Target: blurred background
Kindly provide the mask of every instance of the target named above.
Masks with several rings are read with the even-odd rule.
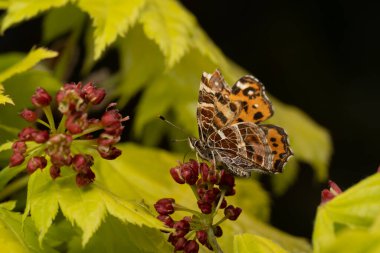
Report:
[[[330,166],[329,177],[344,189],[375,172],[380,163],[380,43],[379,29],[380,25],[379,3],[368,1],[340,1],[336,0],[322,1],[313,0],[297,1],[258,1],[246,0],[224,1],[206,1],[182,0],[183,4],[197,17],[200,24],[226,55],[262,81],[270,93],[284,102],[297,106],[330,131],[333,140],[334,150]],[[315,209],[319,202],[319,192],[326,184],[320,185],[313,180],[311,169],[304,165],[296,182],[285,195],[273,200],[271,220],[274,226],[294,234],[310,237]]]
[[[374,3],[332,0],[328,1],[254,1],[250,0],[218,1],[180,0],[196,16],[201,26],[228,57],[243,67],[262,81],[270,93],[282,101],[300,108],[320,124],[329,130],[333,140],[334,150],[330,167],[330,178],[344,189],[375,172],[380,163],[380,112],[380,60],[380,42],[379,29],[380,25],[379,4]],[[304,163],[296,183],[282,196],[273,195],[271,217],[272,224],[277,227],[292,234],[310,238],[316,209],[320,201],[320,191],[328,185],[315,182],[311,168]],[[20,51],[29,52],[31,44],[38,45],[41,37],[41,18],[34,18],[7,31],[6,36],[0,39],[0,53],[11,51]],[[104,59],[111,67],[114,62],[112,52]],[[262,180],[264,185],[269,185],[268,180],[265,176]]]

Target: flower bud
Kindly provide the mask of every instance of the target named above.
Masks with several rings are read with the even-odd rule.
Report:
[[[117,149],[116,147],[98,146],[98,148],[97,149],[102,158],[109,160],[111,160],[115,159],[122,154],[121,150]]]
[[[60,176],[60,167],[56,166],[54,166],[54,165],[50,167],[50,176],[54,179],[55,179]]]
[[[184,237],[190,230],[190,223],[187,221],[183,219],[181,220],[176,222],[173,227],[176,231],[174,233],[175,236],[180,237]]]
[[[46,130],[42,130],[40,131],[36,131],[33,136],[33,138],[36,143],[44,143],[48,141],[49,139],[49,132]]]
[[[197,202],[198,206],[202,213],[206,214],[210,214],[212,210],[212,204],[208,202],[202,201],[204,200],[198,200]]]
[[[214,226],[213,229],[214,235],[217,237],[221,237],[223,233],[223,231],[221,227],[219,226]]]
[[[236,220],[239,216],[241,214],[242,210],[241,208],[237,207],[236,208],[231,205],[230,205],[224,209],[224,213],[226,217],[230,220]]]
[[[36,156],[29,159],[27,166],[27,171],[31,174],[36,171],[36,170],[40,168],[41,169],[45,168],[47,164],[47,160],[42,156]]]
[[[174,213],[174,210],[175,200],[171,198],[164,198],[159,200],[153,205],[158,213],[161,214],[166,215]]]
[[[23,154],[26,152],[27,148],[26,144],[24,143],[26,142],[21,141],[17,141],[12,144],[12,149],[14,153],[18,153]]]
[[[181,168],[178,166],[170,169],[170,173],[173,179],[179,184],[184,184],[185,182],[185,181],[182,177],[181,172]]]
[[[37,88],[35,92],[32,96],[32,104],[37,107],[43,107],[48,106],[51,102],[52,98],[51,97],[46,90],[40,87],[38,88]]]
[[[161,214],[157,216],[157,220],[158,219],[163,222],[166,226],[172,228],[174,225],[174,221],[169,215],[165,215]]]
[[[72,164],[76,171],[79,172],[85,172],[85,170],[89,168],[93,165],[94,161],[93,157],[91,155],[85,154],[86,155],[80,154],[78,154],[74,156],[72,160]]]
[[[92,83],[88,83],[81,89],[84,91],[86,99],[90,102],[95,105],[100,104],[103,100],[106,94],[105,90],[101,88],[96,88]]]
[[[186,244],[184,249],[184,253],[198,253],[199,251],[199,247],[198,243],[194,240],[189,240]]]
[[[193,167],[188,163],[184,164],[183,163],[181,170],[181,175],[183,179],[184,179],[187,184],[192,185],[193,185],[197,182],[198,178],[198,169]]]
[[[32,127],[26,127],[25,129],[24,127],[18,135],[19,142],[20,141],[30,141],[34,140],[34,136],[37,131],[37,130]]]
[[[207,244],[208,235],[206,231],[202,230],[198,230],[196,233],[196,237],[201,244],[204,245],[206,242]]]
[[[174,246],[174,250],[177,251],[183,250],[184,249],[187,242],[188,242],[187,239],[183,238],[185,237],[179,237]]]
[[[94,172],[90,169],[88,169],[90,168],[86,169],[85,173],[78,173],[76,176],[76,184],[80,187],[86,186],[87,185],[95,180],[95,176]]]
[[[20,114],[21,117],[25,120],[29,122],[35,122],[37,120],[37,116],[36,112],[33,111],[28,109],[24,109]]]
[[[25,159],[26,158],[22,155],[24,154],[18,153],[13,153],[10,159],[9,166],[12,167],[22,164]]]

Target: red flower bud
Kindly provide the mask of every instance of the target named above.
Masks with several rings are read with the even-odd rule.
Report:
[[[338,185],[334,182],[330,180],[329,179],[329,183],[330,189],[324,189],[321,193],[321,204],[323,204],[329,201],[341,193],[342,193],[342,191]]]
[[[9,166],[12,167],[22,164],[25,159],[25,157],[20,153],[13,153],[10,159]]]
[[[73,157],[72,162],[73,167],[75,168],[77,172],[84,172],[92,166],[94,162],[94,160],[92,156],[87,154],[83,155],[84,154],[78,154]]]
[[[36,131],[33,136],[33,138],[36,143],[44,143],[48,141],[49,139],[49,132],[46,130],[42,130],[40,131]]]
[[[104,127],[108,127],[113,125],[116,124],[114,123],[119,124],[122,119],[122,115],[116,109],[112,109],[112,110],[107,111],[103,114],[101,118],[101,122]]]
[[[241,208],[237,207],[236,208],[231,205],[230,205],[224,209],[224,213],[226,217],[230,220],[236,220],[239,216],[241,214],[242,210]]]
[[[172,228],[174,225],[174,221],[169,215],[165,215],[161,214],[157,216],[157,220],[158,219],[163,222],[166,226]]]
[[[196,232],[196,236],[199,242],[203,245],[206,243],[207,243],[208,236],[207,232],[203,230],[200,230]]]
[[[187,239],[183,238],[185,237],[179,237],[174,246],[174,250],[177,251],[183,250],[184,249],[186,244],[187,244]]]
[[[187,220],[183,219],[181,220],[176,222],[173,227],[176,231],[174,233],[175,236],[180,237],[184,237],[190,230],[190,224]]]
[[[32,157],[28,162],[27,167],[27,171],[31,174],[36,171],[36,170],[40,168],[41,169],[45,168],[47,164],[47,160],[42,156],[34,156],[36,157]]]
[[[94,172],[90,169],[88,169],[90,168],[86,169],[85,173],[78,173],[76,176],[76,184],[80,187],[86,186],[87,185],[95,180],[95,176]]]
[[[195,168],[191,166],[192,165],[188,163],[181,165],[181,175],[183,179],[184,179],[186,183],[190,185],[194,185],[197,182],[198,178],[198,168]]]
[[[204,200],[198,200],[197,202],[198,206],[202,213],[206,214],[210,214],[212,210],[212,204],[208,202],[202,201]]]
[[[221,237],[223,233],[222,228],[220,226],[216,226],[216,228],[214,225],[213,229],[214,235],[217,237]]]
[[[30,141],[34,140],[34,136],[37,131],[37,130],[32,127],[27,127],[23,129],[22,129],[20,133],[18,135],[19,140],[22,141]]]
[[[115,159],[119,156],[120,156],[122,152],[118,149],[115,147],[102,146],[98,146],[98,148],[97,149],[102,158],[109,160],[111,160]]]
[[[50,176],[54,179],[55,179],[60,176],[60,167],[56,166],[54,166],[54,165],[50,167]]]
[[[172,177],[176,182],[180,184],[184,184],[185,182],[186,181],[182,178],[181,173],[181,168],[177,166],[178,167],[175,167],[170,169],[170,173]]]
[[[46,90],[40,87],[38,88],[37,88],[35,92],[32,96],[32,104],[37,107],[43,107],[48,106],[51,102],[52,98],[51,97]]]
[[[86,99],[93,104],[96,105],[102,102],[106,94],[105,90],[101,88],[96,88],[92,83],[88,83],[81,89],[84,91]]]
[[[84,132],[82,131],[88,127],[87,114],[88,113],[76,112],[74,113],[69,115],[66,122],[66,127],[68,131],[72,134],[78,134]]]
[[[153,205],[158,213],[161,214],[166,215],[174,213],[174,208],[175,200],[171,198],[164,198],[159,200]]]
[[[36,112],[33,111],[28,109],[24,109],[20,114],[20,116],[24,119],[29,122],[35,122],[37,120],[37,116]]]
[[[199,247],[198,243],[194,240],[189,240],[186,244],[184,249],[184,253],[198,253],[199,251]]]
[[[12,144],[12,149],[14,153],[18,153],[23,154],[26,152],[27,148],[26,144],[24,143],[26,142],[21,141],[17,141]]]

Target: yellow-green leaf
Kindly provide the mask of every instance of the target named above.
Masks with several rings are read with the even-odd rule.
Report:
[[[7,95],[2,94],[4,93],[4,88],[2,84],[0,84],[0,104],[4,104],[7,103],[15,105],[14,104],[14,103],[12,99]]]
[[[287,251],[269,239],[259,236],[251,234],[239,234],[241,235],[236,235],[234,238],[234,253],[286,253]]]
[[[11,26],[21,21],[30,19],[38,14],[51,8],[56,7],[63,6],[71,0],[10,0],[7,8],[7,12],[2,22],[1,27],[1,32],[3,32]]]
[[[0,73],[0,83],[9,78],[15,75],[23,72],[31,68],[41,61],[42,60],[55,57],[59,54],[58,53],[44,48],[36,48],[38,49],[33,49],[29,52],[27,56],[20,61],[4,70]]]
[[[168,67],[173,67],[185,54],[189,49],[192,44],[192,40],[193,32],[196,28],[196,23],[195,19],[186,9],[182,7],[178,1],[172,0],[149,0],[146,7],[141,14],[140,20],[143,24],[144,30],[147,36],[155,41],[160,47],[166,58]]]
[[[123,36],[134,23],[137,19],[141,8],[145,5],[145,0],[127,0],[129,1],[121,0],[79,0],[78,5],[81,9],[89,14],[93,21],[93,25],[95,28],[94,34],[95,46],[95,53],[94,58],[98,59],[106,47],[116,40],[117,36]]]

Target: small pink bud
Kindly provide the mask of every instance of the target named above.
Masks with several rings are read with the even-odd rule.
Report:
[[[184,184],[185,182],[185,181],[182,177],[181,172],[181,168],[178,166],[170,169],[170,173],[172,177],[176,182],[180,184]]]
[[[158,213],[164,215],[168,215],[174,213],[174,208],[175,200],[171,198],[164,198],[159,200],[153,205]]]
[[[196,232],[196,236],[199,242],[203,245],[206,243],[207,243],[208,236],[207,232],[203,230],[200,230]]]
[[[37,120],[37,116],[36,112],[33,111],[28,109],[24,109],[20,114],[20,116],[24,119],[29,122],[35,122]]]
[[[86,169],[85,173],[78,173],[76,177],[76,184],[80,187],[86,186],[87,185],[91,183],[95,180],[95,176],[94,172],[90,169]]]
[[[179,237],[174,246],[174,250],[177,251],[183,250],[184,249],[187,242],[187,239],[183,237]]]
[[[174,225],[174,221],[169,215],[165,215],[161,214],[157,216],[157,220],[158,219],[163,222],[166,226],[172,228]]]
[[[102,146],[98,146],[98,148],[97,149],[102,158],[109,160],[111,160],[115,159],[119,156],[120,156],[122,152],[118,149],[115,147]]]
[[[60,177],[60,171],[61,173],[60,167],[56,166],[55,167],[54,165],[50,167],[50,175],[53,179],[57,179],[55,178]]]
[[[33,137],[34,141],[37,143],[44,143],[48,141],[49,139],[49,132],[46,130],[42,130],[40,131],[36,131],[36,132]]]
[[[236,220],[240,215],[242,211],[242,209],[238,207],[235,208],[234,206],[230,205],[224,209],[224,213],[226,217],[230,220]]]
[[[22,129],[20,133],[18,135],[19,140],[22,141],[30,141],[34,140],[34,136],[37,131],[37,130],[32,127],[27,127],[23,129]]]
[[[321,195],[321,204],[323,204],[333,199],[333,198],[341,193],[342,193],[342,191],[338,185],[334,182],[330,180],[329,179],[328,185],[329,183],[330,189],[326,189],[322,190]]]
[[[12,149],[14,153],[18,153],[23,154],[26,152],[27,148],[26,144],[24,143],[26,142],[21,141],[17,141],[12,144]]]
[[[35,92],[32,96],[32,104],[37,107],[43,107],[48,106],[51,102],[52,98],[51,97],[46,90],[40,87],[38,88],[37,88]]]
[[[199,247],[198,243],[194,240],[189,240],[186,244],[184,249],[183,252],[186,253],[198,253],[199,251]]]
[[[91,83],[87,83],[82,89],[85,93],[86,99],[93,104],[96,105],[102,102],[106,94],[105,90],[101,88],[97,88]]]
[[[78,154],[73,157],[72,162],[73,167],[75,168],[77,172],[82,172],[86,170],[92,166],[94,162],[94,160],[92,156],[90,155],[84,154],[86,155],[80,154]]]
[[[10,159],[10,165],[8,166],[12,167],[22,164],[25,159],[25,157],[20,153],[13,153]]]
[[[42,169],[46,167],[47,163],[47,160],[42,156],[34,156],[36,157],[32,157],[28,162],[27,167],[27,171],[31,174],[37,170],[38,168]]]

